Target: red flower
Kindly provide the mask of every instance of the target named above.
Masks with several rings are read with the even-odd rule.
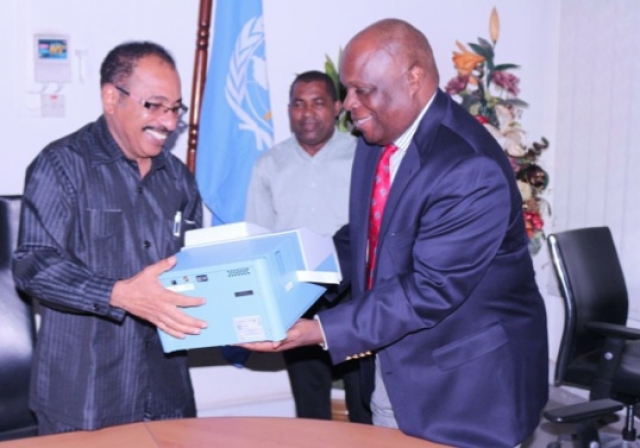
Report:
[[[489,121],[485,116],[479,114],[474,116],[478,122],[479,121],[481,124],[485,124],[489,123]]]
[[[535,232],[542,230],[544,223],[539,213],[530,211],[525,211],[524,214],[525,222],[525,226],[528,237],[531,238],[534,236]]]

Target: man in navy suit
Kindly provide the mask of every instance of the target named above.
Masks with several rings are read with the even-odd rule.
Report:
[[[372,409],[376,425],[397,427],[407,434],[458,447],[516,447],[534,431],[548,395],[548,358],[545,308],[536,285],[523,220],[522,201],[506,156],[482,125],[438,88],[439,76],[430,45],[422,33],[406,22],[389,18],[369,26],[355,36],[345,48],[339,75],[348,92],[344,103],[362,137],[358,143],[353,167],[349,223],[334,236],[343,268],[352,285],[353,300],[317,314],[316,319],[298,321],[289,331],[286,340],[278,343],[259,343],[247,345],[258,350],[284,350],[295,346],[320,343],[328,349],[334,363],[353,358],[371,359]],[[367,276],[370,203],[376,169],[384,146],[391,144],[398,148],[389,161],[391,186],[382,217],[370,281]]]

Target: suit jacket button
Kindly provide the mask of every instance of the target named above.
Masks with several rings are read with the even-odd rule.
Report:
[[[143,247],[146,249],[150,248],[151,247],[151,243],[147,240],[146,239],[143,243]]]

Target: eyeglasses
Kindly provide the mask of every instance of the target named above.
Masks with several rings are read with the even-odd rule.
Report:
[[[164,113],[171,112],[173,116],[179,118],[187,112],[188,108],[183,104],[179,104],[175,106],[171,107],[164,106],[164,104],[147,101],[135,96],[120,86],[114,85],[117,90],[123,94],[135,100],[152,114]]]

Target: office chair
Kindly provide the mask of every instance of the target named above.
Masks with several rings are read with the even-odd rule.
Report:
[[[625,425],[621,437],[607,442],[607,446],[635,447],[636,431],[634,427],[634,407],[640,400],[640,331],[626,326],[628,310],[628,296],[624,277],[612,236],[608,227],[594,227],[566,231],[550,235],[547,239],[553,265],[565,306],[565,324],[558,356],[554,381],[554,386],[569,385],[589,390],[589,402],[546,411],[544,417],[555,423],[576,423],[578,429],[575,435],[580,447],[593,448],[602,446],[598,429],[603,418],[626,407]],[[547,447],[561,447],[560,439]]]
[[[20,196],[0,196],[0,441],[4,441],[37,435],[37,428],[35,419],[28,407],[28,400],[31,362],[35,339],[35,324],[33,311],[30,301],[16,291],[11,271],[11,262],[12,252],[16,245],[21,200]]]

